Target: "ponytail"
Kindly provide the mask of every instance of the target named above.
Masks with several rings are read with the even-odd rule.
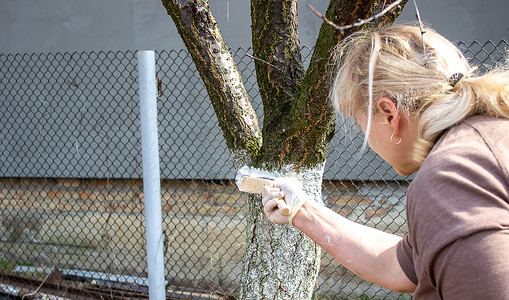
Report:
[[[440,135],[449,128],[459,123],[468,117],[476,115],[481,115],[505,118],[509,119],[509,70],[500,67],[480,76],[470,75],[461,80],[455,88],[451,87],[451,91],[441,94],[439,99],[433,101],[429,101],[428,105],[421,108],[419,127],[419,137],[415,148],[414,157],[416,161],[422,163]]]

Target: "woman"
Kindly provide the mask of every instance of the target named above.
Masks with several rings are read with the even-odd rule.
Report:
[[[377,31],[358,34],[349,38],[338,50],[337,61],[340,66],[334,79],[331,94],[334,106],[343,115],[354,118],[365,134],[365,142],[400,174],[406,176],[418,172],[407,191],[407,219],[409,233],[403,238],[349,221],[308,197],[297,182],[281,179],[263,193],[262,200],[267,217],[274,223],[293,225],[311,238],[347,268],[367,280],[396,291],[413,292],[415,299],[509,299],[509,71],[500,68],[478,77],[455,45],[430,29],[422,34],[417,26],[394,26]],[[278,205],[291,206],[290,217],[279,214]]]

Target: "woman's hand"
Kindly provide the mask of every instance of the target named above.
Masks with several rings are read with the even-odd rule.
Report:
[[[264,211],[268,219],[275,224],[288,224],[292,225],[292,221],[295,216],[304,203],[311,198],[309,197],[303,189],[301,184],[297,181],[285,178],[277,179],[273,185],[266,187],[262,194],[262,203],[264,207]],[[284,208],[289,208],[289,214],[282,213]]]

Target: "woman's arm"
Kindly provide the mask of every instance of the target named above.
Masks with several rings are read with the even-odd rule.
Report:
[[[362,278],[371,282],[398,292],[411,292],[415,291],[415,286],[407,277],[401,268],[396,255],[396,246],[401,237],[383,232],[379,230],[350,221],[324,206],[314,201],[306,201],[294,217],[292,222],[294,226],[300,230],[314,241],[344,266]]]
[[[401,268],[397,258],[396,249],[397,244],[402,238],[376,229],[353,222],[339,215],[321,204],[311,200],[299,183],[291,180],[281,179],[272,186],[266,187],[262,195],[262,201],[266,215],[271,222],[278,224],[291,224],[300,230],[314,241],[343,265],[356,274],[369,281],[392,290],[403,292],[411,292],[415,290],[415,286],[407,277]],[[291,210],[290,215],[282,215],[279,207],[282,205]]]

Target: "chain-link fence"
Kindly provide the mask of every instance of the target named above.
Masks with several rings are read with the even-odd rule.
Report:
[[[142,175],[137,73],[135,52],[109,52],[32,54],[0,54],[0,294],[34,299],[45,293],[71,299],[96,299],[147,298],[147,281]],[[157,72],[162,81],[162,96],[158,103],[162,185],[161,189],[166,287],[168,299],[233,299],[240,285],[245,238],[246,195],[238,192],[232,180],[235,172],[205,89],[188,53],[182,50],[157,52]],[[323,184],[323,199],[326,204],[349,219],[401,235],[405,234],[405,192],[411,178],[401,178],[373,152],[358,155],[362,137],[355,125],[337,119],[337,132],[330,146]],[[363,281],[324,254],[315,293],[315,299],[372,298],[408,298],[412,296],[394,293]],[[489,66],[504,60],[508,42],[458,44],[474,64]],[[234,54],[254,107],[262,119],[253,62],[245,54],[248,50],[238,49]],[[303,47],[303,57],[309,59],[312,50]]]

